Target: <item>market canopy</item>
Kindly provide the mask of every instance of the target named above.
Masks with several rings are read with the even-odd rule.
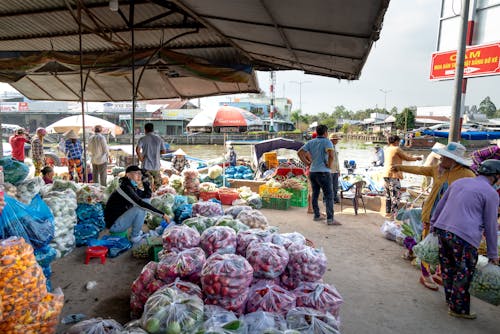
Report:
[[[82,122],[82,115],[75,115],[73,116],[66,117],[53,123],[46,127],[47,133],[64,133],[71,130],[81,135],[83,129]],[[120,126],[100,118],[93,116],[89,115],[85,115],[84,122],[85,120],[85,132],[93,132],[95,126],[100,124],[103,128],[103,134],[110,134],[114,136],[122,134],[123,130]]]
[[[378,39],[389,0],[290,0],[285,3],[280,0],[251,1],[215,0],[152,0],[118,1],[117,11],[110,11],[110,0],[52,0],[48,1],[2,1],[0,5],[2,24],[0,33],[0,81],[8,83],[30,99],[39,100],[79,100],[81,85],[79,56],[82,52],[84,93],[86,101],[120,101],[132,99],[130,87],[135,78],[138,100],[169,98],[188,98],[260,91],[253,70],[301,70],[307,73],[351,80],[358,79],[373,44]],[[132,63],[136,69],[132,76]]]
[[[298,151],[305,143],[298,141],[279,137],[271,139],[262,141],[254,145],[254,163],[257,167],[260,159],[264,153],[272,151],[279,149],[288,149]]]
[[[220,106],[216,111],[214,116],[213,127],[247,127],[248,129],[253,128],[261,128],[263,124],[262,120],[254,114],[246,110],[240,108],[229,106]]]

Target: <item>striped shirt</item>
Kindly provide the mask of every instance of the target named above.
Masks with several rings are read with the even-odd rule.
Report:
[[[471,164],[471,169],[476,172],[477,172],[479,165],[486,160],[491,159],[500,160],[500,148],[496,145],[492,146],[491,146],[474,151],[471,155],[473,162],[472,166]]]

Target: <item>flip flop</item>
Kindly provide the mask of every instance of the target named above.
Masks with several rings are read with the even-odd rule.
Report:
[[[425,280],[424,277],[420,276],[419,282],[427,288],[434,291],[438,291],[439,289],[439,287],[434,281],[430,282]]]

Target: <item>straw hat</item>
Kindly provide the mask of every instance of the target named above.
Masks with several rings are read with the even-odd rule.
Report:
[[[174,156],[180,155],[185,156],[186,154],[183,150],[179,148],[179,149],[172,153]]]
[[[70,130],[65,133],[64,132],[64,137],[66,140],[69,139],[79,139],[79,136],[72,130]]]
[[[453,160],[462,165],[467,166],[467,167],[471,165],[472,161],[466,158],[465,159],[466,149],[464,146],[459,143],[455,142],[449,142],[446,146],[442,147],[432,147],[432,152],[436,153],[442,156],[447,157]]]
[[[336,135],[338,134],[333,133],[329,135],[329,139],[332,140],[339,140],[341,139],[340,136]]]

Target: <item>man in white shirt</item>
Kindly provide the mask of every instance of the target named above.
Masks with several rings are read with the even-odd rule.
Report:
[[[94,134],[89,139],[88,150],[91,156],[92,169],[93,177],[93,183],[99,183],[104,186],[106,186],[107,178],[107,163],[110,156],[108,147],[106,139],[102,133],[102,125],[96,125],[94,129]]]

